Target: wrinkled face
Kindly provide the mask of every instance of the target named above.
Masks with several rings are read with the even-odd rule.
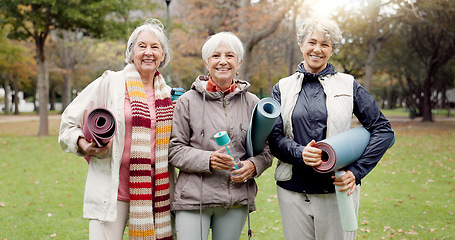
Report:
[[[216,49],[208,59],[205,64],[207,69],[212,77],[213,80],[217,85],[221,87],[232,82],[232,80],[236,74],[237,70],[240,68],[241,62],[239,64],[238,58],[235,54],[232,49],[222,44],[216,48]]]
[[[316,74],[325,69],[329,60],[333,53],[333,48],[332,43],[325,38],[324,34],[315,32],[310,37],[306,38],[302,44],[301,43],[300,49],[303,54],[304,62],[304,66],[306,71]]]
[[[143,31],[138,34],[136,43],[134,47],[133,54],[133,62],[138,72],[142,75],[154,74],[164,59],[164,55],[163,50],[159,41],[154,33],[147,31]]]

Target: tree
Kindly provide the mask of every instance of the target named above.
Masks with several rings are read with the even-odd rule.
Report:
[[[455,52],[455,3],[446,0],[430,1],[427,6],[418,5],[418,12],[424,19],[416,22],[419,24],[412,25],[410,34],[415,37],[411,39],[412,47],[416,52],[426,72],[424,76],[424,97],[422,121],[433,121],[432,116],[432,111],[433,106],[431,100],[432,90],[435,90],[435,82],[438,71],[454,56]]]
[[[14,105],[15,114],[18,114],[19,109],[18,108],[19,103],[18,100],[18,96],[20,81],[25,79],[29,79],[34,74],[34,69],[31,69],[30,59],[29,52],[27,48],[13,41],[6,38],[6,34],[4,31],[0,31],[0,44],[3,48],[0,48],[0,77],[3,81],[2,82],[3,87],[5,90],[5,107],[4,111],[6,115],[10,113],[11,103],[15,104]],[[10,88],[12,88],[12,93],[13,99],[9,99],[10,92]]]
[[[273,34],[278,28],[288,12],[295,6],[298,1],[289,0],[275,1],[259,1],[256,5],[250,3],[250,1],[243,0],[242,3],[238,20],[237,25],[240,26],[239,35],[244,41],[245,53],[243,66],[239,71],[239,77],[246,80],[250,80],[249,70],[249,66],[253,59],[253,49],[259,42]]]
[[[415,5],[411,5],[408,9],[413,9],[413,12],[408,12],[408,27],[404,29],[404,38],[407,42],[407,44],[415,54],[415,61],[412,62],[419,67],[417,77],[422,81],[415,81],[413,85],[419,85],[422,91],[421,107],[422,121],[433,121],[432,110],[435,105],[435,99],[437,96],[438,89],[444,89],[443,85],[451,84],[451,81],[441,82],[437,82],[440,71],[449,61],[455,54],[455,2],[444,0],[431,1],[425,0],[420,1],[416,1]]]
[[[244,60],[239,71],[239,78],[249,80],[251,76],[250,72],[252,63],[254,65],[253,50],[263,40],[274,35],[286,15],[296,2],[303,2],[296,0],[264,0],[256,1],[242,0],[238,1],[234,0],[217,0],[213,1],[197,0],[179,0],[180,8],[177,9],[179,18],[173,21],[182,27],[179,29],[173,28],[172,37],[174,50],[179,57],[193,59],[188,61],[195,67],[191,70],[198,73],[205,72],[200,50],[206,38],[209,36],[222,31],[230,31],[234,33],[241,39],[244,44],[245,50]],[[186,73],[180,70],[174,70],[173,73],[178,75],[186,85],[194,80],[195,75],[191,75],[186,80]]]
[[[107,14],[119,8],[118,2],[106,0],[70,0],[66,1],[50,0],[2,0],[0,3],[0,12],[3,16],[3,20],[0,24],[3,26],[8,25],[12,27],[8,37],[13,39],[24,40],[32,39],[35,44],[36,56],[36,62],[38,74],[39,111],[40,121],[38,136],[45,136],[49,134],[48,119],[48,111],[47,107],[49,102],[48,96],[49,92],[49,85],[48,62],[46,61],[45,50],[46,41],[51,31],[56,28],[71,30],[79,29],[86,34],[97,36],[102,36],[105,32],[106,26],[110,26],[107,22],[106,18]]]
[[[52,37],[53,46],[51,56],[53,56],[52,62],[55,64],[56,72],[63,74],[63,81],[61,93],[62,99],[62,112],[68,106],[71,101],[71,96],[73,73],[84,60],[87,53],[87,46],[84,42],[84,35],[80,32],[76,31],[58,30],[53,32]]]
[[[397,13],[397,0],[390,0],[386,1],[380,0],[369,0],[365,1],[358,1],[358,8],[355,12],[353,9],[345,9],[341,10],[337,17],[344,32],[344,36],[351,42],[355,42],[356,48],[361,47],[365,53],[357,56],[364,56],[363,63],[363,67],[364,81],[363,85],[367,91],[370,91],[375,70],[375,61],[383,46],[393,33],[395,24],[401,19],[401,15]],[[351,69],[345,60],[340,62],[347,65],[346,71],[347,70]],[[351,59],[356,61],[361,60],[354,56],[355,59]],[[346,56],[344,57],[352,58],[352,56]]]
[[[382,68],[399,82],[407,108],[409,108],[411,117],[418,116],[422,116],[422,121],[433,121],[432,114],[432,109],[436,107],[442,95],[445,95],[445,90],[453,84],[453,75],[447,67],[455,52],[455,3],[444,0],[433,1],[427,0],[420,0],[411,5],[404,2],[401,7],[400,12],[404,17],[402,22],[395,25],[396,31],[385,48],[385,50],[381,56],[381,64]]]

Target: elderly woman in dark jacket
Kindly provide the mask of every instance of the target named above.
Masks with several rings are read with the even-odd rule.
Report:
[[[304,60],[297,68],[296,73],[279,81],[273,88],[272,97],[281,103],[281,116],[277,120],[269,139],[272,154],[280,160],[275,175],[277,182],[277,191],[285,236],[285,240],[316,239],[355,239],[356,232],[343,232],[335,192],[335,186],[342,186],[339,190],[352,194],[358,211],[361,179],[370,172],[381,158],[394,138],[394,134],[388,121],[380,111],[375,101],[369,93],[350,75],[337,72],[328,60],[341,44],[341,31],[336,22],[326,19],[308,19],[303,24],[298,35],[298,41]],[[335,178],[332,173],[318,173],[312,168],[322,163],[322,151],[314,147],[316,142],[350,129],[351,120],[353,113],[371,134],[370,142],[361,157],[355,162],[345,168],[346,174],[339,178]]]
[[[220,240],[235,240],[239,239],[249,211],[255,210],[254,199],[258,190],[254,179],[262,174],[272,163],[272,158],[268,146],[259,154],[248,158],[246,152],[246,136],[252,112],[259,99],[253,94],[247,91],[250,85],[247,81],[233,79],[243,59],[243,46],[241,42],[234,34],[227,32],[222,32],[212,36],[207,40],[202,49],[202,54],[209,76],[199,76],[192,85],[191,89],[179,98],[174,111],[173,125],[170,144],[170,163],[180,170],[175,189],[174,198],[172,202],[172,209],[176,211],[176,231],[178,240],[193,239],[207,239],[211,226],[213,239]],[[224,149],[217,146],[213,135],[221,131],[226,131],[232,142],[234,156],[240,159],[244,166],[235,171],[233,158],[226,153]]]

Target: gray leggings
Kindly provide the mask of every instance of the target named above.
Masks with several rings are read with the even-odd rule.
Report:
[[[202,209],[202,239],[201,236],[201,219],[199,210],[184,210],[176,211],[176,231],[178,240],[207,240],[210,226],[212,229],[212,239],[219,240],[238,240],[244,227],[248,212],[246,206],[234,208],[229,209],[219,208]]]
[[[340,240],[356,240],[356,232],[345,232],[342,230],[340,217],[338,209],[338,205],[335,193],[323,194],[309,194],[305,195],[301,193],[293,192],[277,186],[277,192],[282,220],[284,236],[286,240],[299,240],[303,239],[308,240],[331,240],[335,239]],[[360,185],[357,185],[353,195],[356,211],[358,215],[358,211],[360,192]]]

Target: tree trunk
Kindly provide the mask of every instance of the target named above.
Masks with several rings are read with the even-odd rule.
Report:
[[[289,59],[288,66],[288,74],[289,76],[295,73],[296,66],[295,65],[294,60],[295,56],[294,55],[296,51],[295,49],[298,44],[296,40],[298,39],[294,38],[290,41],[288,41],[289,46],[288,47],[289,54],[288,61]],[[298,8],[294,8],[293,15],[291,31],[291,35],[295,36],[296,30],[296,19],[298,14],[297,9],[298,11]]]
[[[382,46],[383,40],[379,39],[373,39],[371,43],[369,44],[368,45],[367,53],[365,65],[365,72],[364,87],[369,93],[371,89],[371,87],[372,79],[374,71],[374,65],[376,57],[380,50]]]
[[[44,45],[45,39],[35,39],[36,47],[36,59],[38,76],[37,77],[38,80],[37,83],[39,99],[39,110],[40,122],[39,127],[38,136],[49,136],[48,117],[48,113],[49,91],[49,79],[47,63],[45,58],[44,51]]]
[[[9,94],[10,96],[9,87],[9,82],[7,77],[5,75],[3,79],[4,80],[4,84],[5,98],[5,102],[4,111],[5,115],[9,115],[10,111],[10,103]]]
[[[62,113],[70,103],[71,101],[71,87],[72,75],[72,71],[69,72],[65,74],[64,75],[64,81],[62,87]]]
[[[249,74],[249,68],[251,60],[253,44],[245,44],[245,48],[244,57],[241,67],[239,70],[239,79],[241,79],[245,80],[249,82],[249,77],[248,72]]]
[[[256,33],[248,33],[244,35],[248,37],[244,44],[245,49],[244,58],[242,66],[239,70],[239,78],[248,81],[250,80],[249,69],[250,63],[252,59],[252,52],[254,47],[263,39],[267,38],[277,30],[281,22],[284,18],[286,14],[293,5],[289,2],[290,3],[280,10],[275,19],[266,26],[268,27]]]
[[[19,114],[19,99],[18,92],[19,94],[18,83],[18,75],[13,73],[13,88],[14,96],[12,100],[13,100],[14,108],[14,114],[17,115]]]
[[[56,110],[55,106],[56,100],[56,90],[55,92],[56,85],[55,87],[52,83],[52,85],[50,85],[49,92],[49,110],[54,111]]]
[[[423,99],[422,114],[422,121],[425,122],[432,122],[433,120],[432,116],[431,89],[431,74],[429,74],[433,71],[428,71],[428,73],[424,81]]]

